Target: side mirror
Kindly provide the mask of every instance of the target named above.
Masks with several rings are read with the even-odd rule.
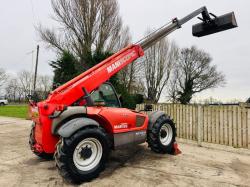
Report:
[[[153,105],[149,104],[146,104],[144,107],[144,111],[152,111],[153,109]]]

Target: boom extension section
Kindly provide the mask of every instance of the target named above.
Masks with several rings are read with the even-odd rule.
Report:
[[[181,28],[181,26],[200,14],[202,15],[202,18],[198,18],[203,21],[193,26],[193,36],[197,36],[199,37],[204,36],[218,32],[226,30],[237,27],[237,25],[235,17],[233,12],[224,15],[219,17],[217,17],[213,14],[208,12],[207,8],[205,6],[200,8],[181,19],[174,18],[172,21],[172,24],[168,24],[155,31],[149,35],[138,42],[138,43],[142,48],[144,50],[148,49],[150,47],[160,40],[179,28]],[[210,15],[214,16],[213,20]]]

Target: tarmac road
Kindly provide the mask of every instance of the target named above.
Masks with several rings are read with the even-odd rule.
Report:
[[[235,152],[230,152],[231,149],[224,151],[224,150],[199,147],[192,144],[180,143],[179,146],[183,153],[177,156],[155,154],[148,149],[146,144],[137,146],[132,149],[113,152],[110,157],[106,170],[96,179],[90,182],[82,184],[81,186],[160,186],[250,186],[250,150],[241,150],[240,153]],[[55,166],[54,161],[44,161],[33,155],[29,149],[28,142],[29,131],[31,122],[24,120],[0,117],[0,186],[70,186],[70,184],[65,183],[59,175]]]

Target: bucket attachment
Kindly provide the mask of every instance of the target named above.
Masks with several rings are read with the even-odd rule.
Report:
[[[193,25],[192,31],[193,35],[193,36],[200,37],[212,34],[230,29],[237,27],[237,24],[234,12],[233,12],[217,17],[213,15],[216,18],[211,19],[211,21],[209,22],[204,22]]]

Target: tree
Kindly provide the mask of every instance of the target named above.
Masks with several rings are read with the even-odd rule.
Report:
[[[88,69],[97,64],[130,43],[131,39],[128,27],[123,26],[121,18],[119,14],[119,8],[117,0],[74,0],[70,1],[60,0],[52,0],[52,7],[54,11],[54,18],[60,25],[61,29],[51,29],[41,26],[38,27],[38,31],[42,40],[47,43],[49,47],[55,50],[59,55],[58,60],[53,62],[50,64],[53,68],[55,73],[54,80],[54,89],[58,85],[62,84]],[[112,77],[111,81],[119,94],[123,96],[124,100],[129,100],[129,94],[135,91],[135,85],[138,85],[134,78],[137,72],[133,63],[116,75]],[[66,56],[71,55],[71,60],[66,60],[69,64],[64,63],[65,59],[61,59]],[[125,103],[129,103],[129,101],[125,101]],[[70,70],[74,71],[69,73]],[[63,65],[66,68],[62,68]],[[127,104],[123,106],[128,106]]]
[[[170,81],[168,87],[168,97],[170,101],[170,102],[175,103],[179,102],[178,101],[178,87],[177,80],[178,82],[177,77],[177,73],[175,70],[172,74],[172,78],[170,78]],[[176,66],[175,64],[174,66]]]
[[[33,93],[32,87],[34,78],[34,75],[29,72],[25,70],[21,71],[16,75],[10,77],[6,84],[5,90],[6,96],[7,97],[9,101],[16,102],[23,102],[27,101],[27,97],[30,93],[34,96],[38,96],[38,99],[46,99],[52,87],[52,81],[50,76],[46,75],[38,75],[37,78],[37,82],[36,93]]]
[[[9,100],[14,102],[16,101],[16,97],[18,97],[18,95],[20,100],[21,96],[20,96],[18,90],[19,92],[19,88],[20,86],[17,79],[14,77],[15,78],[11,78],[10,81],[7,82],[7,85],[5,89],[6,91],[6,95]]]
[[[190,102],[194,94],[201,92],[208,89],[217,87],[223,85],[225,82],[225,77],[222,73],[217,71],[217,67],[211,64],[212,59],[209,54],[201,50],[199,50],[193,46],[190,48],[183,48],[179,54],[177,65],[176,63],[175,67],[174,74],[173,78],[171,82],[172,84],[169,89],[169,95],[172,99],[181,103],[186,104]]]
[[[140,64],[137,62],[139,61],[134,61],[121,70],[118,74],[119,83],[124,86],[124,87],[130,95],[138,92],[138,88],[137,86],[140,85],[138,80],[139,76]],[[127,31],[123,33],[123,37],[119,39],[123,40],[121,41],[120,42],[120,48],[122,48],[130,44],[131,42],[131,38],[129,34],[128,28],[127,27]],[[139,89],[140,90],[141,90],[141,86]]]
[[[138,64],[135,62],[134,62],[130,64],[121,70],[118,75],[119,81],[124,87],[129,92],[127,93],[131,93],[135,90],[132,89],[133,84],[137,82],[136,78],[138,69]]]
[[[24,70],[18,73],[18,81],[20,82],[20,86],[23,93],[23,96],[26,98],[30,93],[31,95],[31,91],[33,80],[33,75],[29,72],[25,70]]]
[[[4,69],[2,68],[0,68],[0,89],[2,87],[5,82],[7,78],[7,75]]]
[[[61,55],[57,61],[52,61],[50,64],[50,65],[53,69],[54,73],[53,84],[53,89],[54,89],[61,85],[70,80],[77,75],[77,71],[74,65],[76,60],[74,56],[68,52],[64,51]]]
[[[92,57],[101,53],[113,52],[123,47],[129,36],[128,28],[122,26],[122,20],[119,14],[119,7],[116,0],[73,0],[69,1],[61,0],[52,0],[52,7],[54,11],[54,19],[60,24],[61,28],[57,30],[53,29],[45,28],[40,25],[38,28],[42,40],[46,42],[48,46],[60,53],[67,51],[71,54],[76,57],[78,63],[78,67],[75,67],[81,72],[91,67],[93,63],[88,63]]]
[[[248,98],[246,102],[246,103],[250,103],[250,98]]]
[[[41,75],[38,77],[39,81],[38,81],[40,84],[40,89],[44,92],[46,93],[51,90],[52,83],[51,81],[51,77],[47,75]]]
[[[40,94],[40,99],[46,99],[48,95],[52,88],[52,78],[50,76],[46,75],[39,75],[38,78],[38,83],[39,85],[37,89],[36,89]]]
[[[175,43],[165,39],[163,39],[157,43],[146,51],[145,54],[144,60],[142,62],[142,66],[143,72],[142,76],[145,82],[146,94],[147,98],[154,103],[157,103],[160,98],[161,95],[163,90],[166,86],[170,77],[173,66],[177,58],[178,54],[178,48]]]

